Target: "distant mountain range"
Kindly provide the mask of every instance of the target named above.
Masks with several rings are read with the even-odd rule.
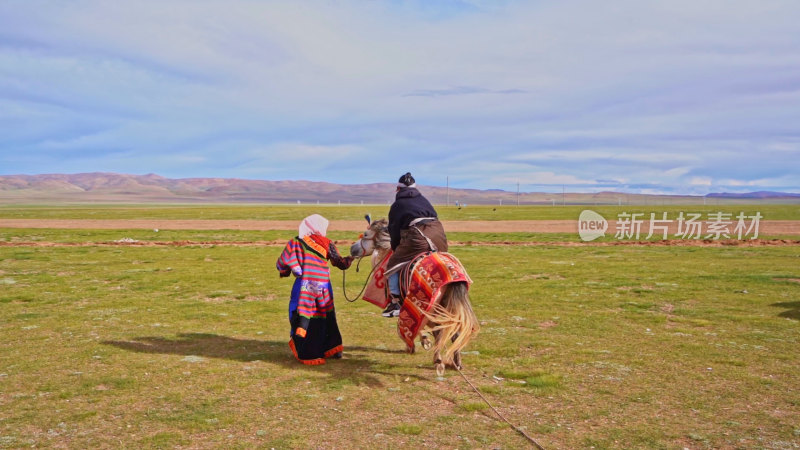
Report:
[[[707,197],[716,198],[754,199],[761,199],[784,198],[800,198],[800,194],[769,191],[757,191],[759,192],[741,193],[712,193],[707,195]]]
[[[322,182],[300,181],[273,181],[224,178],[194,178],[172,179],[153,174],[139,175],[108,173],[84,173],[74,174],[14,175],[0,176],[0,203],[96,202],[161,203],[321,203],[357,203],[382,204],[389,203],[394,199],[395,185],[391,183],[355,184],[346,185]],[[554,194],[530,192],[519,193],[493,189],[488,190],[460,189],[420,185],[420,190],[435,204],[479,204],[509,205],[519,204],[691,204],[706,201],[703,197],[629,194],[616,192]],[[718,193],[705,196],[713,201],[751,200],[794,201],[800,199],[800,194],[773,192],[754,192],[745,194]]]

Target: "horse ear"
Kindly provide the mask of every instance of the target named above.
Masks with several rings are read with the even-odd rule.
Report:
[[[364,217],[368,224],[369,226],[371,223],[371,216],[370,214],[366,214]]]

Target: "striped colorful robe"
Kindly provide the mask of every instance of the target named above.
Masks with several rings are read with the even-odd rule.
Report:
[[[333,243],[328,239],[320,235],[310,235],[302,238],[297,237],[288,242],[276,264],[277,269],[282,277],[294,274],[296,278],[290,299],[289,314],[291,328],[289,345],[297,359],[302,363],[311,365],[324,364],[327,357],[339,357],[343,349],[341,337],[336,320],[330,274],[327,263],[329,259],[337,268],[348,269],[353,258],[342,258]]]

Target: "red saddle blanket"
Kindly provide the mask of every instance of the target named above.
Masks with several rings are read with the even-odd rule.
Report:
[[[389,304],[389,298],[387,293],[388,287],[388,280],[385,274],[387,263],[392,253],[390,251],[374,270],[371,278],[368,282],[367,286],[362,297],[366,301],[371,303],[383,309]]]
[[[472,281],[458,259],[449,253],[441,252],[432,252],[424,254],[412,262],[413,265],[407,279],[407,292],[398,319],[398,333],[409,349],[414,350],[414,341],[427,320],[422,312],[429,312],[440,300],[446,286],[454,282],[466,282],[469,287]]]
[[[456,257],[448,253],[439,252],[421,254],[409,264],[411,270],[402,270],[400,277],[402,286],[407,294],[398,318],[398,333],[410,349],[414,349],[414,341],[426,321],[423,311],[428,312],[438,303],[445,287],[451,282],[467,282],[469,286],[472,282],[461,263]],[[369,281],[362,298],[367,301],[381,308],[385,308],[389,302],[386,272],[388,260],[391,255],[390,251],[374,270],[372,277]]]

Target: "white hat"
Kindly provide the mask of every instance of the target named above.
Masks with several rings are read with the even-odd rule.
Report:
[[[326,236],[327,229],[329,221],[319,214],[314,214],[304,218],[299,227],[299,237],[304,237],[311,234],[319,234],[323,236]]]

